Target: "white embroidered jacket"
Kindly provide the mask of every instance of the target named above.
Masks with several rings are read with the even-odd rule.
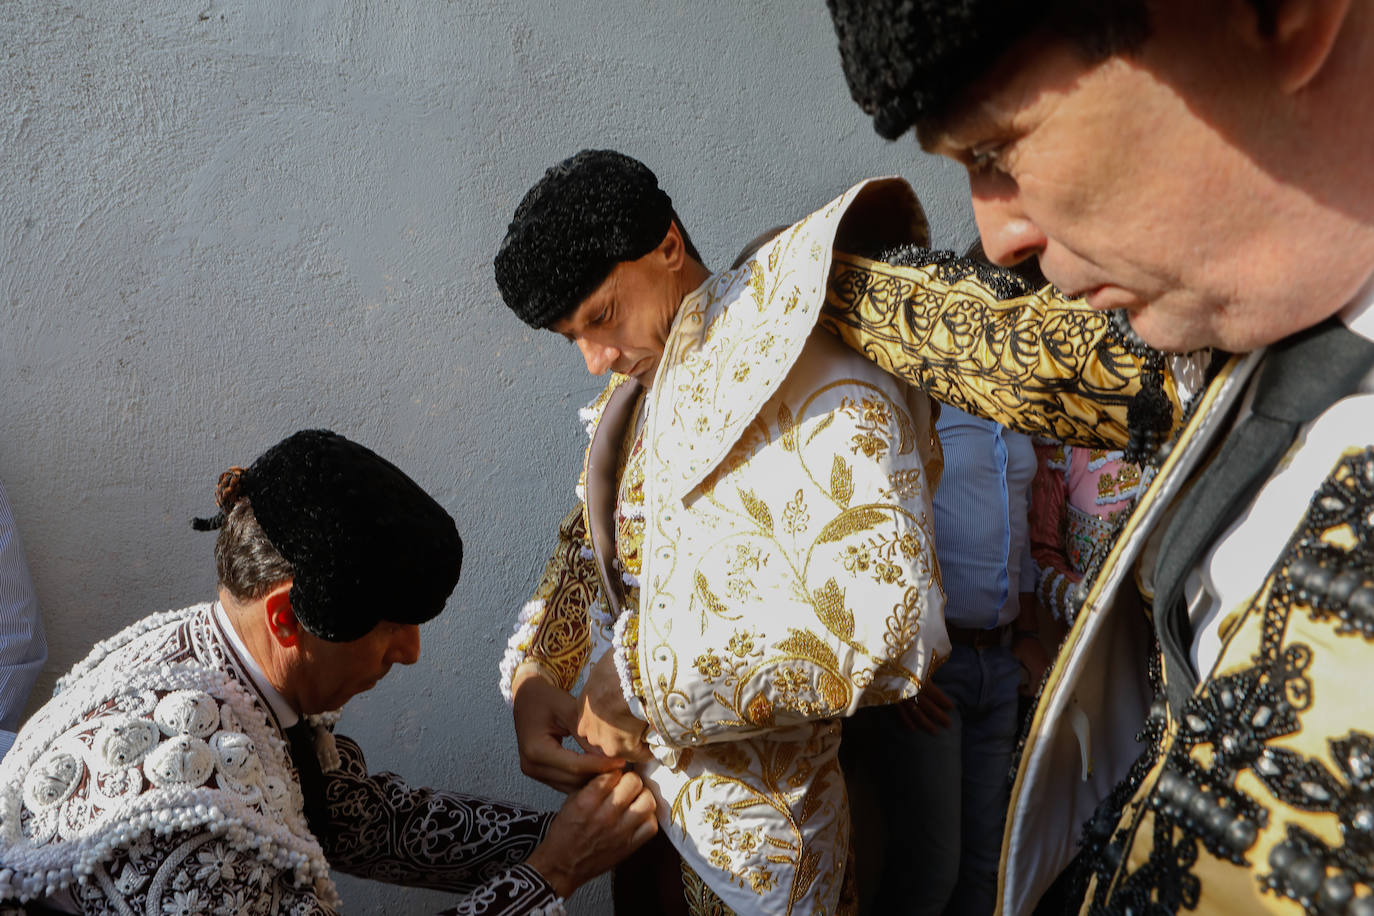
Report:
[[[839,899],[848,845],[848,815],[838,763],[839,719],[868,704],[892,702],[916,694],[934,660],[948,652],[941,591],[931,543],[930,499],[940,460],[927,401],[815,327],[835,246],[864,247],[866,237],[921,241],[920,207],[906,183],[888,179],[858,186],[777,237],[741,268],[712,277],[681,303],[648,399],[642,442],[644,527],[638,576],[616,572],[614,527],[620,447],[639,386],[617,377],[591,409],[584,509],[564,521],[559,549],[521,618],[503,666],[504,691],[519,664],[537,663],[562,686],[573,690],[591,662],[613,643],[631,706],[642,708],[656,760],[642,770],[659,799],[660,824],[694,871],[734,910],[753,913],[833,913]]]
[[[330,732],[334,714],[312,719],[324,770],[332,839],[324,849],[305,823],[301,793],[279,725],[219,625],[210,604],[148,617],[98,645],[59,682],[55,697],[29,720],[0,766],[0,902],[39,899],[55,909],[86,913],[332,913],[339,904],[329,868],[396,883],[475,893],[458,906],[462,914],[562,913],[561,902],[537,873],[520,864],[546,832],[548,815],[469,796],[409,787],[392,774],[368,774],[358,745]]]

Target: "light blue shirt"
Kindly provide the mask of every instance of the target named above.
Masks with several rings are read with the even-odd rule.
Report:
[[[47,656],[46,642],[35,594],[23,551],[4,490],[0,484],[0,758],[9,750],[20,726],[30,692]]]
[[[936,553],[947,598],[945,613],[947,623],[970,628],[992,628],[1014,621],[1020,612],[1019,593],[1034,589],[1034,566],[1029,554],[1028,516],[1031,481],[1037,465],[1031,438],[984,419],[943,404],[936,426],[944,454],[944,469],[933,500]]]

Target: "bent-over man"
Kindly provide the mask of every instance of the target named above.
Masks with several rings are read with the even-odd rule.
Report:
[[[357,744],[331,733],[338,711],[350,698],[371,688],[396,664],[414,664],[420,653],[419,625],[440,614],[459,576],[462,543],[448,513],[396,467],[367,449],[329,431],[307,430],[276,444],[247,468],[225,472],[216,491],[220,514],[196,525],[219,530],[215,551],[219,588],[217,601],[153,615],[99,644],[59,682],[55,696],[24,726],[0,770],[0,901],[27,902],[29,912],[101,914],[158,913],[334,913],[339,904],[330,869],[390,882],[466,893],[461,914],[556,914],[573,889],[622,858],[655,832],[653,801],[634,774],[607,774],[591,782],[553,815],[457,793],[411,788],[391,773],[369,774]]]

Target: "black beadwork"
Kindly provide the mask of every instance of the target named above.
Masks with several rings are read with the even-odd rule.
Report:
[[[1374,448],[1346,457],[1319,489],[1303,522],[1284,552],[1262,610],[1261,637],[1254,663],[1236,672],[1208,680],[1184,706],[1174,725],[1165,763],[1143,801],[1130,786],[1154,768],[1165,739],[1166,704],[1157,699],[1150,721],[1155,724],[1155,739],[1085,829],[1083,845],[1095,886],[1090,913],[1153,913],[1195,908],[1200,881],[1192,872],[1201,846],[1214,856],[1255,869],[1263,891],[1298,902],[1308,914],[1374,914],[1374,736],[1356,730],[1327,741],[1330,763],[1273,743],[1301,730],[1301,717],[1313,701],[1311,645],[1285,640],[1291,614],[1304,611],[1315,621],[1333,620],[1337,632],[1351,637],[1365,633],[1349,603],[1365,580],[1351,588],[1347,571],[1374,569]],[[1334,848],[1299,825],[1287,824],[1285,837],[1262,862],[1249,857],[1259,832],[1275,814],[1236,785],[1236,775],[1249,771],[1283,807],[1336,815],[1344,842]],[[1145,809],[1153,814],[1153,847],[1148,861],[1128,874],[1119,874]],[[1348,535],[1339,542],[1324,535],[1338,529]]]

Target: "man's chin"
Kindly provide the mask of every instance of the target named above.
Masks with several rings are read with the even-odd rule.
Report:
[[[1132,313],[1124,308],[1116,308],[1107,312],[1114,330],[1129,344],[1138,348],[1154,348],[1153,344],[1146,340],[1132,321]]]
[[[1201,348],[1195,342],[1191,342],[1179,334],[1176,327],[1160,327],[1151,319],[1155,316],[1146,314],[1141,310],[1130,310],[1122,308],[1106,311],[1115,331],[1133,348],[1139,350],[1153,350],[1170,353],[1189,353]]]

